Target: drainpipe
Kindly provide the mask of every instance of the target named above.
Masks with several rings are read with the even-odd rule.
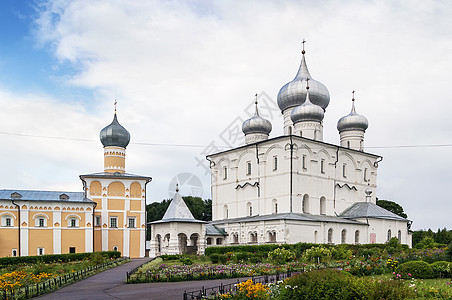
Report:
[[[292,213],[293,207],[292,209],[293,203],[293,143],[292,134],[289,135],[290,141],[290,213]]]
[[[97,204],[98,203],[94,202],[93,209],[92,220],[93,218],[92,223],[93,225],[92,226],[93,236],[92,241],[93,239],[92,244],[92,252],[95,252],[95,209],[97,206]]]
[[[336,213],[335,210],[336,191],[337,177],[336,178],[337,165],[338,159],[339,147],[337,147],[336,152],[336,161],[334,163],[334,170],[335,168],[334,177],[333,194],[333,208],[335,213]]]
[[[18,255],[20,258],[21,254],[21,218],[20,209],[20,205],[19,205],[15,203],[15,199],[11,199],[12,203],[12,204],[16,206],[18,211]]]

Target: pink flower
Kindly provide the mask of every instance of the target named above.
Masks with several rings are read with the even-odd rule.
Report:
[[[411,277],[412,276],[409,272],[408,275],[409,276]]]

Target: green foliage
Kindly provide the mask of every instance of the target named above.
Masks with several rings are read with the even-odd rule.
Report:
[[[281,290],[281,299],[339,299],[343,300],[352,299],[406,299],[415,296],[413,292],[405,285],[400,281],[395,281],[383,280],[375,281],[370,278],[363,277],[363,278],[351,276],[350,274],[329,269],[316,271],[299,274],[292,277],[285,281],[284,286]]]
[[[339,245],[331,249],[332,258],[338,260],[344,260],[348,259],[353,256],[353,251],[351,250],[347,250],[347,247],[344,245]]]
[[[285,248],[278,248],[268,253],[268,258],[273,261],[279,264],[282,264],[295,259],[295,254],[293,251],[284,249]]]
[[[432,268],[434,273],[437,278],[443,278],[452,276],[452,263],[450,262],[442,261],[438,261],[431,264],[430,265]]]
[[[357,256],[368,258],[373,257],[377,257],[381,255],[382,254],[382,250],[381,249],[376,247],[368,248],[362,247],[364,248],[360,248],[357,252]]]
[[[182,257],[180,260],[182,264],[187,265],[191,265],[193,264],[193,260],[189,257]]]
[[[448,230],[445,228],[441,229],[438,229],[437,232],[432,231],[432,229],[424,230],[418,230],[413,232],[412,239],[413,247],[415,247],[427,237],[433,238],[434,242],[439,244],[443,244],[448,245],[446,244],[452,243],[452,230]]]
[[[437,248],[438,246],[438,245],[434,240],[434,238],[426,236],[421,242],[419,242],[415,247],[415,248],[420,249],[426,249]]]
[[[435,278],[435,274],[431,265],[426,262],[422,261],[409,261],[399,265],[396,269],[396,273],[401,275],[402,278],[407,279],[413,278],[420,279],[424,279]]]
[[[95,252],[90,255],[90,260],[93,265],[95,265],[102,264],[105,260],[104,256],[100,253],[99,252]]]
[[[329,259],[333,256],[330,250],[322,246],[320,246],[314,247],[314,246],[309,249],[306,250],[304,256],[303,254],[303,259],[307,261],[313,261],[315,262],[320,261],[324,261]]]
[[[19,264],[27,264],[46,263],[63,262],[78,261],[91,258],[94,253],[74,253],[70,254],[57,254],[37,256],[8,257],[0,258],[0,266],[3,266]],[[106,251],[102,252],[93,252],[98,253],[104,257],[109,259],[111,258],[115,259],[121,257],[121,252],[115,251]]]
[[[449,242],[448,248],[446,250],[447,259],[450,261],[452,261],[452,241],[450,244]]]
[[[401,206],[395,202],[387,200],[381,200],[377,199],[376,202],[377,205],[395,214],[404,218],[407,218],[407,216],[404,211],[402,207],[403,206]]]

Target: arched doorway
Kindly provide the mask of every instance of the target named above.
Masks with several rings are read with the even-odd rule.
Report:
[[[179,233],[178,236],[178,244],[179,254],[185,254],[187,250],[187,236],[183,233]]]
[[[190,239],[188,245],[187,244],[186,254],[193,254],[193,255],[197,254],[198,250],[198,243],[199,235],[196,233],[194,233],[190,235]]]

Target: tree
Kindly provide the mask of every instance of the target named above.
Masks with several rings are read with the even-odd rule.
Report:
[[[380,200],[377,198],[376,204],[381,207],[401,217],[406,218],[407,218],[407,216],[404,211],[404,209],[400,205],[395,202],[387,200]]]

